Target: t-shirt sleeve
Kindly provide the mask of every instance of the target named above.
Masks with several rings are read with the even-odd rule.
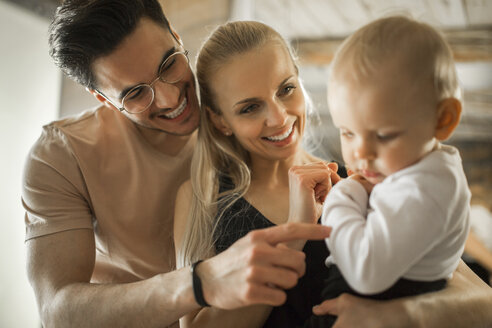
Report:
[[[367,203],[367,194],[361,184],[353,180],[347,179],[337,184],[331,192],[335,191],[324,209],[323,216],[323,224],[334,227],[328,242],[331,254],[350,286],[360,293],[367,294],[379,293],[390,287],[430,250],[439,240],[440,233],[444,229],[446,217],[441,210],[427,193],[419,193],[415,183],[403,181],[376,185],[371,195],[371,204],[372,210],[366,213]]]
[[[25,217],[26,235],[26,240],[46,235],[69,230],[82,229],[93,229],[91,207],[86,185],[76,157],[73,153],[65,135],[55,125],[49,125],[44,127],[42,134],[30,151],[26,159],[22,184],[22,203],[26,211]]]

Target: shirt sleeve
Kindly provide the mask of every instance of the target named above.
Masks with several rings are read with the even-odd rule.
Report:
[[[429,197],[418,192],[414,183],[407,186],[405,182],[377,185],[372,191],[370,201],[371,209],[366,213],[368,205],[368,195],[362,185],[354,180],[348,179],[340,182],[331,190],[324,205],[322,218],[323,224],[331,226],[333,230],[327,242],[332,257],[351,287],[363,294],[371,294],[380,292],[392,286],[407,270],[427,253],[438,240],[439,233],[444,224],[443,216],[438,205]]]
[[[44,126],[42,134],[32,148],[28,155],[25,163],[22,187],[22,203],[26,211],[25,217],[26,235],[26,241],[33,238],[64,231],[78,229],[93,229],[92,220],[92,213],[86,186],[75,156],[72,152],[69,143],[63,133],[56,127],[52,125]]]

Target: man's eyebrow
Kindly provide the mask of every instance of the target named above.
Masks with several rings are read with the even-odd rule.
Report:
[[[253,102],[259,101],[259,98],[255,97],[250,97],[252,98],[247,98],[239,101],[233,105],[233,107],[244,103]],[[283,85],[290,79],[295,75],[291,75],[285,79],[280,83],[279,82],[278,88],[279,88]]]
[[[173,46],[173,47],[167,50],[164,54],[160,62],[156,71],[156,77],[159,73],[159,71],[164,62],[174,53],[177,51],[175,46]],[[128,87],[122,90],[119,95],[119,100],[121,101],[126,94],[132,89],[144,83],[139,83],[139,84],[131,86]]]

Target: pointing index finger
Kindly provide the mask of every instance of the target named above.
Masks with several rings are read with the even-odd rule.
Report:
[[[281,225],[261,230],[257,230],[258,234],[262,236],[264,240],[272,245],[298,240],[321,240],[329,237],[331,231],[331,227],[327,227],[319,224],[301,223],[287,223]]]

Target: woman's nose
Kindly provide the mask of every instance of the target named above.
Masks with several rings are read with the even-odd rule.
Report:
[[[268,107],[267,111],[266,124],[268,126],[281,126],[285,125],[286,122],[288,117],[285,107],[278,103],[274,102],[269,106]]]

